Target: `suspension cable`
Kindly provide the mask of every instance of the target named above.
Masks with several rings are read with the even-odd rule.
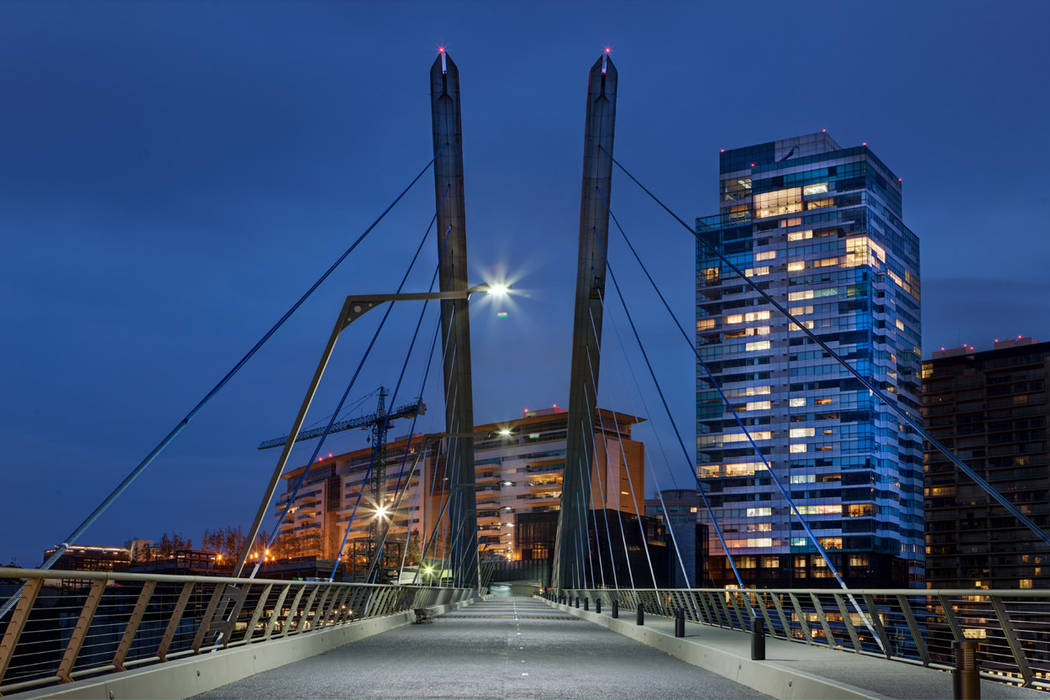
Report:
[[[336,555],[332,571],[329,577],[329,581],[333,581],[338,568],[342,552],[354,520],[359,505],[367,485],[368,479],[375,464],[377,455],[382,450],[382,445],[375,445],[372,454],[367,470],[352,511],[339,549]],[[443,196],[416,250],[410,263],[394,293],[396,295],[401,293],[438,216],[439,211],[445,200]],[[379,333],[382,329],[390,315],[395,303],[391,301],[387,305],[386,309],[379,325],[368,346],[355,374],[354,379],[373,348]],[[447,187],[445,195],[449,192]]]
[[[598,457],[596,447],[596,441],[592,432],[591,441],[591,451],[594,456],[595,464],[595,472],[598,476],[599,491],[602,505],[601,510],[605,525],[607,546],[609,550],[610,567],[615,589],[619,591],[618,577],[612,547],[612,540],[607,511],[608,501],[605,488],[603,482],[602,469],[598,468]],[[605,470],[608,470],[608,448],[606,443],[604,421],[598,408],[599,424],[606,452],[605,465]],[[598,546],[600,557],[600,542]],[[603,588],[604,586],[604,574],[603,576]]]
[[[39,569],[50,569],[79,538],[168,446],[182,431],[196,415],[240,370],[266,343],[357,247],[400,201],[437,159],[444,147],[443,146],[371,224],[329,267],[300,297],[233,367],[212,387],[168,434],[162,439],[73,531],[59,544],[54,553],[40,565]],[[0,620],[6,615],[21,596],[24,585],[0,608]]]
[[[607,257],[607,252],[599,239],[597,238],[607,269],[630,326],[640,350],[648,370],[656,388],[670,423],[681,448],[683,455],[691,470],[696,468],[690,459],[687,451],[656,375],[640,337]],[[696,477],[697,486],[726,554],[740,589],[745,588],[721,528],[715,516],[698,477]],[[748,605],[753,610],[749,599],[747,599]]]
[[[723,264],[739,276],[741,280],[798,328],[813,342],[848,371],[863,387],[876,396],[911,428],[927,441],[1046,544],[1050,545],[1050,535],[1036,524],[942,443],[931,435],[910,412],[889,397],[871,381],[852,366],[815,333],[801,322],[773,297],[751,280],[716,247],[707,241],[646,187],[606,150],[599,145],[614,163],[641,189],[695,238],[702,245],[717,256]]]
[[[398,574],[397,583],[400,584],[402,579],[412,532],[413,532],[412,524],[414,515],[416,514],[420,491],[424,491],[422,469],[417,483],[417,487],[414,492],[412,505],[408,512],[408,522],[406,528],[406,534],[401,561]],[[421,447],[423,453],[422,457],[424,469],[426,461],[426,454],[429,450],[429,446],[424,442]],[[417,562],[417,570],[420,563],[422,562]]]
[[[708,377],[708,382],[714,387],[722,401],[729,409],[739,427],[769,474],[780,493],[794,512],[811,541],[838,582],[840,588],[848,593],[848,589],[839,571],[835,566],[793,499],[752,437],[751,432],[743,423],[738,412],[724,392],[694,343],[689,337],[672,310],[670,305],[635,248],[619,220],[609,207],[609,203],[602,191],[597,190],[619,233],[623,238],[642,271],[677,328],[682,337],[692,348],[698,363]],[[878,638],[856,600],[851,593],[849,597],[874,638]]]

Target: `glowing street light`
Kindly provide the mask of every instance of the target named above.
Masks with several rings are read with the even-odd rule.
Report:
[[[502,297],[507,296],[510,292],[510,288],[509,284],[498,282],[488,284],[485,289],[486,293],[495,297]]]
[[[503,428],[499,430],[498,429],[497,433],[500,437],[507,438],[511,437],[512,433],[511,429],[507,428]]]
[[[389,510],[387,506],[383,505],[384,506],[380,506],[376,509],[375,516],[377,518],[383,518],[387,516]]]

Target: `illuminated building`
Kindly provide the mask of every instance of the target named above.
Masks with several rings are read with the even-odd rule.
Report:
[[[554,513],[559,509],[564,465],[567,411],[556,408],[524,411],[521,418],[474,427],[474,457],[480,556],[544,560],[553,555],[554,531],[535,524],[544,519],[533,517],[519,533],[518,516]],[[322,459],[314,464],[280,528],[276,550],[282,556],[313,556],[334,560],[361,488],[366,487],[343,552],[343,560],[363,559],[374,509],[365,475],[373,454],[370,447]],[[594,433],[596,458],[592,473],[592,508],[603,508],[634,514],[643,509],[644,445],[630,438],[631,426],[643,419],[599,408],[601,418],[595,417]],[[439,518],[446,495],[447,478],[443,470],[447,443],[438,436],[415,435],[404,472],[406,480],[417,449],[424,443],[430,446],[416,474],[407,483],[398,507],[393,509],[387,542],[398,558],[409,527],[416,533],[410,538],[424,547],[436,523],[445,524],[448,518]],[[389,441],[386,448],[386,490],[391,499],[398,489],[398,480],[408,440],[406,436]],[[283,475],[287,489],[275,505],[274,516],[279,518],[302,471],[302,466]],[[448,534],[440,528],[429,556],[442,557]],[[636,488],[638,503],[633,502],[631,484]]]
[[[714,255],[715,249],[859,371],[910,410],[919,410],[920,326],[918,238],[901,222],[901,182],[865,144],[844,149],[823,132],[721,152],[720,161],[720,213],[697,221],[697,343],[699,351],[754,440],[848,583],[856,585],[921,585],[923,554],[922,451],[921,440],[840,366]],[[744,582],[759,585],[817,585],[831,574],[734,418],[697,363],[697,469]],[[714,528],[709,528],[710,574],[717,585],[735,583]],[[702,507],[701,520],[711,525]]]
[[[993,350],[977,351],[971,346],[935,352],[923,365],[923,413],[928,431],[1043,529],[1050,527],[1050,452],[1047,441],[1047,426],[1050,416],[1047,388],[1050,383],[1050,343],[1020,338],[996,343]],[[925,454],[926,554],[926,581],[929,588],[1045,589],[1050,586],[1050,552],[1045,545],[941,454],[928,448]]]

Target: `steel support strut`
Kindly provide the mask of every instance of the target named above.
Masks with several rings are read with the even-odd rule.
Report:
[[[605,262],[603,252],[608,240],[608,210],[598,195],[598,191],[608,194],[611,188],[612,160],[617,84],[617,72],[606,52],[592,67],[589,74],[586,114],[580,216],[578,262],[572,346],[566,455],[552,581],[552,586],[557,589],[575,580],[579,559],[580,530],[586,528],[586,517],[575,504],[581,503],[588,509],[591,505],[589,477],[594,463],[594,456],[586,436],[570,428],[577,425],[593,426],[595,417],[603,310],[602,298],[605,282]],[[571,469],[569,465],[584,465],[582,470]]]
[[[476,500],[474,488],[473,405],[468,301],[464,300],[446,300],[441,303],[445,403],[446,407],[446,432],[459,444],[447,454],[457,456],[451,467],[451,483],[458,499],[449,516],[457,520],[455,529],[462,534],[454,539],[451,560],[455,578],[463,585],[473,587],[480,584],[476,561],[477,539]],[[430,70],[433,129],[435,190],[437,200],[446,198],[438,213],[439,280],[441,292],[464,292],[468,289],[467,270],[460,88],[458,68],[443,48]]]

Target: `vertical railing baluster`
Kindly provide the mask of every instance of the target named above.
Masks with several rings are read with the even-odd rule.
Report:
[[[146,581],[143,585],[114,656],[112,662],[116,671],[124,671],[124,662],[131,647],[132,642],[148,606],[157,583],[156,581]]]
[[[794,641],[794,638],[789,620],[783,609],[781,601],[781,593],[772,590],[769,594],[772,600],[782,627],[785,640]]]
[[[809,623],[801,607],[798,599],[793,591],[788,594],[796,615],[799,621],[801,630],[806,643],[811,645],[815,644],[809,627]]]
[[[30,613],[43,584],[43,578],[31,578],[26,581],[21,596],[16,604],[3,638],[0,642],[0,682],[2,682],[23,630],[28,620]]]
[[[1026,686],[1032,686],[1033,674],[1029,665],[1022,646],[1016,634],[1011,621],[1000,596],[994,594],[989,596],[994,611],[998,620],[1000,627],[1012,653],[1014,660]]]
[[[282,630],[278,637],[282,638],[287,637],[290,633],[294,622],[298,616],[299,605],[306,590],[306,585],[304,584],[298,587],[296,594],[290,607],[287,615],[282,622]]]
[[[833,649],[837,647],[838,645],[834,637],[823,609],[823,605],[816,594],[810,593],[810,597],[813,603],[819,621],[824,631],[828,647]]]
[[[167,656],[168,650],[175,636],[195,586],[194,582],[185,582],[183,586],[178,599],[170,617],[164,633],[158,645],[157,656],[160,661],[165,661]]]
[[[71,674],[82,646],[85,640],[107,584],[106,579],[94,579],[92,583],[71,636],[59,665],[57,673],[62,682],[72,682]]]
[[[844,601],[839,593],[832,593],[833,597],[842,617],[844,625],[850,638],[856,652],[862,651],[862,645],[855,627],[852,623]]]
[[[863,599],[868,612],[868,616],[881,642],[882,649],[887,659],[892,658],[892,648],[890,640],[885,630],[880,612],[872,594],[863,594]]]
[[[896,596],[896,598],[907,623],[912,638],[923,664],[928,666],[930,662],[930,658],[925,640],[922,635],[906,595],[901,594]]]
[[[263,613],[265,606],[273,587],[273,584],[267,584],[259,594],[258,600],[244,635],[242,641],[246,643],[251,643],[257,625]]]
[[[291,588],[291,584],[285,584],[281,590],[276,601],[270,616],[266,624],[263,640],[267,640],[271,639],[273,631],[283,611],[284,603]]]

